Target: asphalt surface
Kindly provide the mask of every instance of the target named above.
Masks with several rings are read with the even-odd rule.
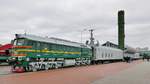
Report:
[[[0,76],[11,74],[12,74],[11,70],[11,66],[0,65]]]
[[[114,75],[109,76],[102,79],[100,79],[96,81],[95,81],[92,83],[90,84],[150,84],[150,62],[145,62],[147,61],[143,62],[139,64],[134,67],[129,68],[126,70],[120,72]]]
[[[131,63],[120,62],[116,63],[105,64],[93,65],[87,66],[75,67],[65,68],[50,70],[46,71],[30,72],[26,73],[10,74],[1,75],[0,78],[0,84],[90,84],[95,81],[101,79],[102,79],[108,76],[113,75],[114,75],[119,72],[127,69],[133,67],[138,64],[142,62],[140,61],[135,61]],[[1,71],[2,73],[5,72],[5,73],[10,70],[5,69],[2,69],[7,71]],[[1,65],[0,68],[1,70]]]

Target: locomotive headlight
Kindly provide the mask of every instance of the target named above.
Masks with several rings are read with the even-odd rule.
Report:
[[[26,58],[26,61],[30,61],[30,58]]]
[[[13,57],[12,60],[13,60],[17,59]]]

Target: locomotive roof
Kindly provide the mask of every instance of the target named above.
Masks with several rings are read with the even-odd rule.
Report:
[[[81,43],[71,41],[57,38],[52,37],[50,38],[46,37],[42,37],[33,35],[25,34],[16,34],[16,38],[26,38],[32,40],[43,42],[51,43],[65,45],[77,47],[82,47],[80,46],[85,47],[87,46]]]

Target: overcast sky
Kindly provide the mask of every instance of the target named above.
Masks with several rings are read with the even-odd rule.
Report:
[[[56,37],[74,41],[81,42],[81,30],[82,32],[83,38],[83,42],[87,39],[89,39],[89,32],[87,31],[82,31],[85,29],[89,29],[93,28],[95,29],[94,34],[95,38],[100,41],[100,44],[105,43],[103,42],[110,41],[116,43],[118,42],[118,37],[117,33],[118,29],[117,24],[117,14],[118,10],[125,10],[125,34],[126,32],[125,40],[127,45],[134,47],[146,47],[146,46],[150,47],[150,0],[0,0],[0,44],[10,43],[10,40],[14,38],[14,34],[27,32],[27,34],[32,34],[42,36]]]

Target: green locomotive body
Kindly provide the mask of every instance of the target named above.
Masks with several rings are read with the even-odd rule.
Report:
[[[31,35],[23,34],[16,34],[16,37],[13,42],[14,46],[12,50],[12,55],[10,59],[12,61],[13,69],[11,70],[20,72],[25,71],[35,71],[43,69],[57,68],[59,67],[70,66],[86,64],[90,64],[92,55],[91,48],[87,46],[80,43],[70,41],[56,38],[40,37]]]

